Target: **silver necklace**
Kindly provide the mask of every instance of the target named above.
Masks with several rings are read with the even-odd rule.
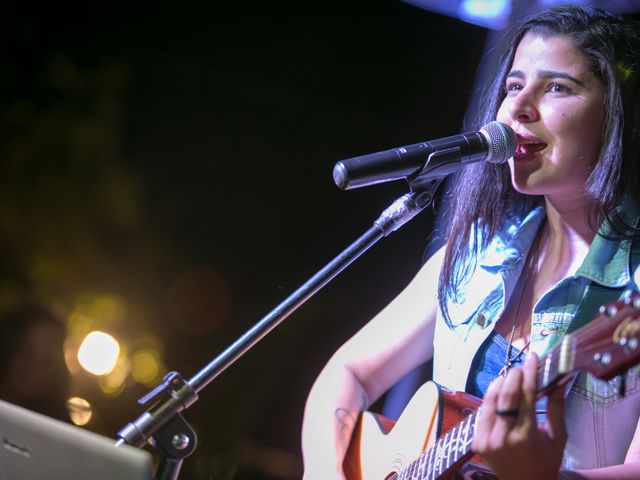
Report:
[[[530,279],[534,274],[537,269],[538,255],[538,251],[540,240],[541,232],[536,238],[531,248],[529,258],[527,264],[527,270],[520,292],[520,297],[509,340],[504,363],[498,375],[504,377],[513,365],[521,359],[529,347],[531,342],[530,338],[519,352],[512,356],[514,347],[513,346],[513,339],[522,304],[523,295],[527,288]]]

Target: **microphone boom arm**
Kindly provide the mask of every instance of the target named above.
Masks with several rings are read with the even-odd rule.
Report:
[[[445,176],[432,176],[428,179],[420,176],[410,183],[411,191],[395,200],[379,217],[367,231],[341,253],[320,270],[218,356],[186,382],[177,372],[170,372],[163,378],[163,383],[139,400],[140,404],[149,408],[138,419],[128,424],[119,431],[116,447],[125,443],[141,448],[153,437],[155,447],[162,453],[162,459],[158,466],[154,478],[158,480],[177,480],[184,459],[194,451],[197,441],[195,432],[180,413],[198,401],[198,392],[230,366],[299,307],[383,237],[387,236],[408,222],[430,204],[437,188]]]

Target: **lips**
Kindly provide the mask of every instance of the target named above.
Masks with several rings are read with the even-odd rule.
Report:
[[[517,134],[518,144],[514,155],[514,159],[519,160],[524,160],[534,158],[536,153],[540,152],[546,148],[548,144],[542,141],[540,138],[529,135]]]
[[[547,147],[547,143],[527,143],[525,144],[518,144],[515,152],[515,156],[522,156],[532,154],[541,151]]]

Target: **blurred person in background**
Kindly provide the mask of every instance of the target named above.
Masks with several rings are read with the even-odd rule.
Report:
[[[41,306],[31,305],[17,308],[0,317],[0,399],[63,421],[70,421],[66,405],[69,386],[69,373],[64,360],[63,346],[66,334],[65,325],[47,309]]]

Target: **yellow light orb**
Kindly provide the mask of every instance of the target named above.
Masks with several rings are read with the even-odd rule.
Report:
[[[92,414],[92,410],[91,406],[88,401],[82,398],[78,397],[72,397],[67,400],[67,407],[69,414],[70,418],[75,425],[82,426],[87,424],[91,420]]]
[[[81,344],[78,350],[78,360],[81,366],[88,372],[98,376],[105,375],[111,372],[116,365],[120,351],[120,346],[116,339],[109,334],[99,331],[93,331],[87,335]]]
[[[125,383],[130,372],[130,364],[123,354],[118,361],[114,369],[108,374],[100,377],[98,384],[103,393],[109,396],[118,396],[125,390]]]
[[[156,383],[160,379],[161,375],[160,368],[161,368],[157,352],[150,350],[141,350],[134,354],[131,361],[132,365],[131,374],[132,378],[138,383],[149,386]]]

